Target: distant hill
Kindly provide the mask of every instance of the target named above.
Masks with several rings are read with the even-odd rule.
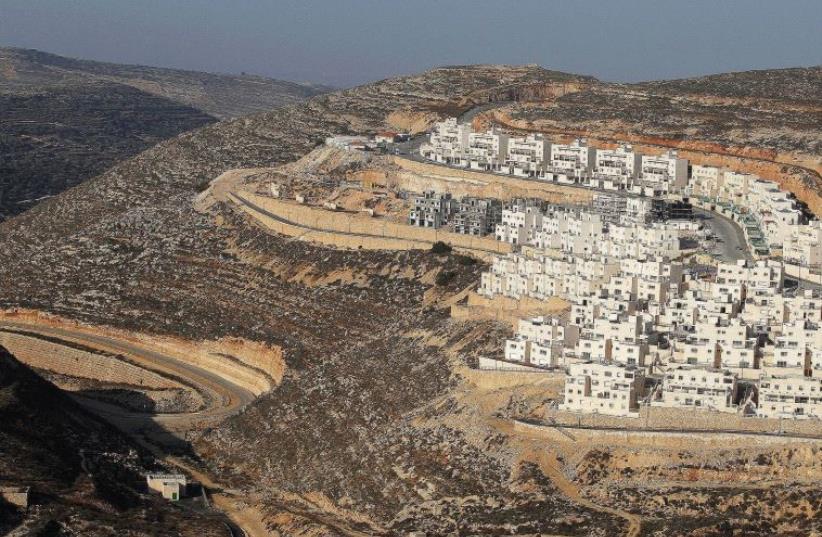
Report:
[[[0,221],[24,211],[42,198],[56,194],[104,171],[116,163],[135,155],[163,140],[219,120],[294,104],[326,89],[258,77],[224,75],[77,60],[31,50],[0,48]]]
[[[0,499],[0,534],[5,535],[15,527],[21,535],[86,535],[90,536],[119,534],[140,535],[224,535],[224,526],[214,515],[198,516],[182,514],[159,498],[141,491],[145,462],[150,460],[117,431],[86,411],[55,386],[44,380],[0,346],[0,487],[31,487],[30,508],[27,513]]]
[[[648,82],[636,84],[636,86],[654,90],[659,93],[682,94],[699,94],[743,98],[767,98],[791,101],[819,103],[822,99],[822,65],[812,67],[804,67],[723,73],[692,78]]]
[[[330,91],[329,87],[317,85],[302,84],[256,76],[219,74],[144,66],[109,63],[69,58],[36,50],[12,48],[0,48],[0,92],[21,93],[32,89],[37,91],[46,86],[62,86],[68,84],[112,83],[130,86],[146,93],[167,99],[199,110],[218,119],[234,118],[299,102],[311,96]]]

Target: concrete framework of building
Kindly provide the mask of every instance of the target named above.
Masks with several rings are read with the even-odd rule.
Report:
[[[791,194],[780,189],[777,184],[752,175],[709,166],[693,165],[670,150],[658,155],[639,154],[627,143],[614,148],[595,148],[588,145],[586,140],[578,139],[569,144],[554,144],[537,133],[520,137],[510,136],[496,129],[476,134],[470,124],[461,124],[453,117],[434,125],[428,141],[419,148],[421,156],[433,161],[453,166],[508,174],[561,184],[584,186],[626,195],[660,198],[674,195],[688,197],[694,205],[723,214],[738,223],[743,230],[746,241],[757,255],[783,254],[789,275],[822,283],[822,253],[818,247],[822,226],[817,222],[806,223],[802,212]],[[678,211],[687,210],[685,205],[678,207],[671,204],[672,219]]]
[[[413,226],[435,228],[447,228],[456,233],[478,236],[483,236],[494,233],[496,226],[501,222],[503,207],[501,200],[490,198],[464,197],[458,199],[452,198],[451,193],[439,193],[433,190],[428,190],[421,195],[413,198],[413,207],[409,214],[408,223]]]

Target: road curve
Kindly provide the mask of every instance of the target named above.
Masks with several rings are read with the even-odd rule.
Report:
[[[180,378],[203,394],[207,402],[207,409],[189,413],[142,413],[125,410],[117,406],[85,397],[75,396],[79,401],[95,413],[114,420],[130,429],[143,426],[150,422],[169,431],[182,432],[203,424],[216,422],[230,416],[255,399],[252,392],[206,369],[171,356],[117,338],[89,333],[83,330],[7,320],[0,320],[0,331],[11,329],[45,336],[70,343],[78,343],[99,350],[126,355],[139,365],[156,372]]]

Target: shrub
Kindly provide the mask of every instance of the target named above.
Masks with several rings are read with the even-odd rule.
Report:
[[[464,266],[470,266],[474,265],[478,262],[475,258],[465,255],[458,254],[453,257],[458,264]]]
[[[211,183],[211,180],[206,179],[197,183],[195,186],[197,192],[203,192],[207,189],[208,189]]]
[[[441,241],[438,241],[433,244],[431,248],[431,252],[438,255],[451,253],[452,247],[446,243]]]
[[[435,279],[436,286],[445,286],[449,284],[456,276],[456,272],[452,271],[442,270],[437,275]]]

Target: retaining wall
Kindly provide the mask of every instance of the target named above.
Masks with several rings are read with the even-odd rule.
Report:
[[[477,237],[428,228],[417,227],[345,213],[324,210],[244,192],[239,196],[260,208],[291,223],[280,222],[245,205],[236,197],[232,195],[233,200],[256,219],[272,230],[285,235],[312,240],[341,247],[375,249],[426,249],[438,241],[446,242],[456,248],[478,254],[504,254],[512,251],[512,245],[487,237]]]
[[[419,192],[429,189],[448,191],[456,197],[467,196],[492,197],[505,200],[517,197],[532,197],[542,199],[552,203],[589,204],[593,196],[593,191],[579,187],[570,187],[545,181],[529,180],[519,178],[465,170],[414,161],[400,157],[392,157],[394,163],[404,170],[396,175],[397,186],[407,190]]]
[[[188,388],[170,379],[112,356],[88,352],[28,336],[6,332],[0,332],[0,345],[4,346],[22,362],[32,367],[42,369],[69,376],[93,379],[106,383],[121,384],[151,388]]]
[[[621,417],[596,414],[580,414],[559,410],[547,410],[545,417],[555,419],[558,424],[580,425],[599,427],[625,427],[675,430],[683,428],[712,430],[727,429],[754,432],[774,432],[780,430],[780,420],[754,417],[746,417],[730,413],[713,412],[705,410],[641,406],[639,417]],[[784,419],[781,425],[783,431],[793,433],[819,435],[822,428],[822,421],[809,419],[800,420]]]

